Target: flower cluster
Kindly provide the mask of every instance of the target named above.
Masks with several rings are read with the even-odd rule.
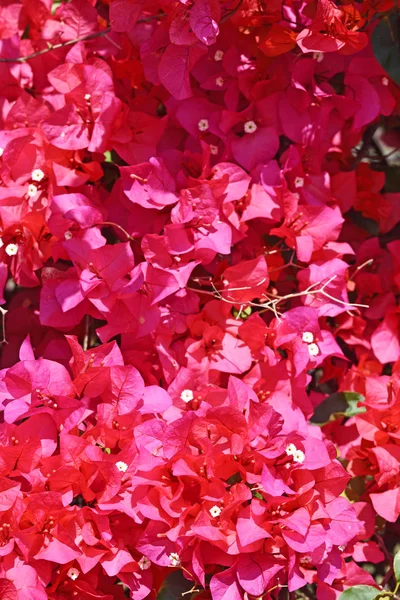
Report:
[[[276,600],[299,590],[320,600],[332,600],[355,583],[377,586],[380,564],[389,557],[383,538],[392,535],[400,512],[400,354],[398,297],[400,292],[400,195],[393,185],[392,170],[397,161],[399,89],[372,46],[376,30],[393,20],[394,1],[264,0],[11,0],[0,4],[0,309],[2,324],[0,387],[0,597],[8,600],[157,599],[173,570],[180,574],[184,592],[213,600]]]
[[[291,589],[296,590],[315,578],[330,583],[341,568],[340,547],[358,539],[363,526],[351,501],[340,496],[350,478],[338,461],[333,444],[323,440],[319,429],[308,424],[302,412],[282,397],[274,406],[233,375],[226,389],[213,385],[196,410],[188,408],[159,386],[146,385],[138,370],[125,363],[115,341],[84,352],[74,336],[68,336],[72,354],[69,370],[51,359],[25,359],[1,372],[1,396],[4,421],[1,427],[1,535],[0,552],[6,565],[22,565],[31,572],[42,564],[35,598],[47,597],[56,599],[108,590],[117,598],[122,597],[114,583],[116,575],[131,591],[134,598],[146,598],[167,568],[180,567],[203,586],[211,574],[211,593],[218,598],[222,593],[262,595],[267,589],[288,581]]]

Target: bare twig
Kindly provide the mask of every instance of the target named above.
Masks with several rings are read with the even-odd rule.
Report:
[[[86,315],[85,317],[85,321],[84,325],[85,329],[84,334],[82,346],[84,351],[86,351],[89,349],[90,339],[90,323],[91,323],[90,319],[90,315]]]
[[[9,311],[5,309],[0,306],[1,319],[2,327],[2,338],[0,341],[0,345],[5,344],[9,343],[8,342],[6,338],[6,332],[5,321],[6,315],[8,312]]]
[[[121,50],[122,48],[119,44],[112,39],[107,33],[104,37],[106,38],[108,42],[109,42],[113,45],[118,49]]]
[[[278,305],[283,302],[291,299],[306,296],[315,296],[319,294],[337,303],[350,308],[368,308],[369,306],[365,304],[353,303],[344,301],[331,295],[326,289],[333,280],[336,279],[336,275],[332,275],[325,283],[321,281],[310,285],[306,290],[282,296],[277,296],[265,303],[249,302],[246,305],[263,309],[258,312],[264,312],[268,310],[272,311],[277,319],[280,320],[281,313],[277,309]],[[238,301],[226,296],[230,291],[245,290],[251,289],[251,287],[235,288],[226,288],[220,291],[216,287],[212,280],[208,283],[213,289],[213,291],[199,289],[188,286],[186,288],[199,293],[210,295],[217,299],[233,305],[240,304]],[[245,305],[241,304],[241,311]],[[321,297],[316,299],[322,301]],[[268,292],[266,295],[271,296]]]
[[[223,23],[229,20],[240,8],[243,3],[244,0],[239,0],[239,1],[236,7],[229,11],[225,16],[221,18],[220,23]]]
[[[389,581],[393,576],[394,572],[393,567],[390,567],[384,576],[380,584],[382,588],[386,588],[385,587]]]
[[[352,170],[356,169],[358,165],[362,160],[368,156],[368,151],[373,141],[373,138],[376,132],[380,125],[380,122],[370,124],[364,131],[362,142],[362,145],[356,156],[353,161],[351,168]]]
[[[49,43],[47,47],[28,55],[15,58],[0,58],[0,63],[23,63],[42,55],[77,43],[91,40],[100,37],[106,37],[107,40],[115,46],[120,49],[119,44],[111,39],[108,35],[111,31],[111,27],[108,27],[100,31],[93,33],[53,45]],[[160,13],[158,14],[143,18],[138,20],[137,24],[145,23],[165,17],[167,13]]]
[[[116,223],[107,221],[104,221],[96,224],[99,226],[106,225],[106,226],[110,226],[114,227],[118,229],[126,236],[129,241],[137,241],[134,237],[129,234],[123,227]]]
[[[325,289],[336,277],[336,275],[331,277],[324,283],[321,281],[311,285],[305,290],[301,292],[298,292],[277,298],[266,303],[258,305],[266,309],[273,310],[280,303],[289,299],[300,297],[306,295],[312,295],[321,294],[329,299],[345,306],[353,307],[357,307],[368,308],[368,305],[346,302],[335,297],[326,292]],[[321,283],[323,287],[315,287],[321,285]]]
[[[100,37],[105,36],[111,31],[111,26],[99,32],[97,32],[60,43],[53,45],[49,44],[48,47],[28,55],[15,58],[0,58],[0,63],[23,63],[36,57],[58,49],[72,45],[82,41],[86,41]]]
[[[377,533],[375,533],[374,536],[376,539],[380,548],[384,554],[389,566],[393,566],[393,557],[390,553],[386,547],[386,545],[382,537]]]
[[[357,267],[354,272],[349,278],[350,281],[357,275],[360,270],[364,268],[373,264],[374,260],[372,257],[371,259],[369,259]]]

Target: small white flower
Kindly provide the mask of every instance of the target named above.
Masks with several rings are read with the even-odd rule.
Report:
[[[169,558],[171,566],[176,567],[180,566],[181,565],[181,561],[179,555],[176,553],[171,553],[169,556]]]
[[[33,181],[40,182],[45,177],[45,173],[40,169],[36,169],[32,171],[31,177]]]
[[[305,455],[303,451],[297,449],[293,456],[293,458],[294,462],[301,463],[303,463],[305,459]]]
[[[70,579],[75,580],[79,577],[80,573],[81,572],[77,569],[72,567],[68,570],[67,575]]]
[[[245,133],[253,133],[257,130],[257,126],[255,122],[251,120],[249,121],[247,121],[244,125],[244,129]]]
[[[302,335],[302,341],[307,343],[311,343],[314,341],[314,337],[313,333],[309,331],[305,331]]]
[[[2,148],[0,148],[0,157],[3,155],[4,151],[4,149]]]
[[[14,243],[10,243],[6,246],[5,250],[6,254],[11,257],[11,256],[15,256],[18,252],[18,245]]]
[[[33,197],[37,194],[38,190],[37,186],[34,184],[30,184],[28,188],[28,193],[27,191],[28,196],[32,198]]]
[[[186,389],[182,391],[180,396],[181,400],[182,400],[187,403],[193,400],[194,396],[193,391],[189,389]]]
[[[304,178],[300,177],[296,177],[294,184],[296,188],[300,188],[304,186]]]
[[[84,98],[86,101],[90,101],[91,99],[91,94],[87,93],[88,94],[85,94]]]
[[[198,123],[198,129],[201,131],[207,131],[209,128],[209,124],[208,120],[204,118],[205,119],[201,119]]]
[[[147,557],[143,556],[142,557],[138,562],[139,568],[142,570],[146,570],[150,568],[151,566],[151,561]]]
[[[308,349],[310,356],[317,356],[320,352],[319,346],[316,343],[312,343],[308,345]]]
[[[381,81],[383,82],[381,83],[385,86],[388,86],[389,84],[389,79],[387,77],[383,77]]]
[[[70,240],[72,237],[72,233],[70,231],[66,231],[64,234],[64,238],[67,240]]]
[[[128,464],[122,461],[118,461],[116,464],[116,468],[117,467],[119,471],[124,472],[126,472],[128,468]]]
[[[313,57],[319,64],[324,58],[324,54],[321,52],[315,52],[313,53]]]
[[[210,151],[212,155],[217,155],[218,153],[218,147],[216,145],[210,144],[209,147],[210,147]]]
[[[296,446],[292,443],[286,447],[285,451],[288,456],[294,456],[294,455],[297,451],[297,450]]]
[[[217,62],[221,61],[223,58],[224,52],[221,50],[217,50],[214,55],[214,60]]]
[[[217,86],[222,87],[224,85],[224,81],[223,77],[219,76],[220,77],[217,77],[215,82]]]
[[[210,515],[215,518],[219,516],[221,514],[222,510],[219,506],[215,505],[210,509],[209,508]]]

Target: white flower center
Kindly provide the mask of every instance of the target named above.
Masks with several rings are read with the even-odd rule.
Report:
[[[304,178],[300,177],[296,177],[294,184],[296,188],[300,188],[304,186]]]
[[[303,451],[297,449],[295,453],[293,454],[293,458],[294,462],[301,463],[303,463],[305,459],[305,455]]]
[[[313,333],[309,331],[305,331],[302,335],[302,341],[307,343],[311,343],[314,341],[314,337]]]
[[[296,446],[292,443],[287,446],[285,451],[288,456],[293,456],[297,450]]]
[[[221,77],[217,77],[215,82],[217,86],[222,87],[224,84],[224,79]]]
[[[210,144],[209,147],[210,147],[210,151],[212,155],[217,155],[218,153],[218,147],[216,145]]]
[[[38,190],[37,186],[34,184],[30,184],[28,188],[28,192],[27,193],[29,197],[33,197],[37,194]]]
[[[171,566],[176,567],[180,566],[181,565],[181,561],[179,555],[176,553],[171,553],[169,556],[169,558]]]
[[[18,245],[14,243],[11,243],[7,245],[5,249],[6,254],[11,257],[11,256],[15,256],[18,252]]]
[[[321,353],[320,352],[319,346],[315,343],[312,343],[308,345],[308,349],[310,356],[316,356]]]
[[[215,505],[210,509],[209,508],[210,515],[213,517],[217,517],[221,514],[222,510],[219,506]]]
[[[142,557],[138,562],[139,568],[142,570],[146,570],[150,568],[151,566],[151,561],[147,557],[143,556]]]
[[[128,464],[122,461],[118,461],[116,464],[116,468],[117,467],[119,471],[124,472],[126,472],[128,468]]]
[[[31,177],[33,181],[39,182],[45,177],[45,173],[40,169],[36,169],[32,171]]]
[[[217,50],[214,55],[214,60],[217,62],[221,61],[223,58],[224,52],[221,50]]]
[[[294,462],[301,463],[305,460],[305,456],[304,452],[296,447],[295,444],[292,443],[287,446],[285,451],[287,455],[292,457]],[[289,464],[286,464],[287,468],[289,468]]]
[[[64,238],[67,240],[70,240],[72,237],[72,233],[70,231],[66,231],[64,234]]]
[[[315,52],[313,53],[313,57],[319,64],[324,58],[324,54],[321,52]]]
[[[209,123],[207,119],[201,119],[198,123],[198,129],[201,131],[207,131],[209,128]]]
[[[194,397],[193,391],[189,389],[186,389],[182,391],[180,397],[186,403],[191,401]]]
[[[70,579],[75,580],[79,577],[80,573],[80,572],[78,569],[74,568],[70,568],[67,573],[67,575]]]
[[[86,101],[90,101],[91,99],[91,94],[87,93],[88,94],[85,94],[84,98]]]
[[[249,121],[247,121],[244,125],[244,129],[245,133],[253,133],[257,130],[257,126],[255,122],[251,120]]]

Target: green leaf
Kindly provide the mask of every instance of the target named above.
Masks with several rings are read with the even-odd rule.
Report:
[[[364,403],[365,399],[362,395],[355,392],[343,392],[348,406],[344,413],[344,415],[348,417],[360,414],[366,411],[366,406],[358,406],[359,401]]]
[[[236,318],[240,317],[242,320],[246,320],[252,313],[252,308],[253,307],[249,306],[245,308],[240,310],[233,308],[232,313],[233,317]]]
[[[400,85],[400,57],[399,34],[400,16],[396,12],[383,17],[374,30],[372,36],[372,45],[375,57],[393,81]]]
[[[191,595],[183,596],[181,595],[193,588],[193,582],[189,581],[183,576],[182,571],[175,571],[168,575],[164,581],[157,596],[157,600],[177,600],[181,598],[187,598]]]
[[[242,481],[242,478],[240,472],[237,472],[229,477],[226,481],[226,483],[230,486],[232,486]]]
[[[365,412],[365,406],[358,406],[358,402],[364,402],[365,398],[360,394],[353,392],[348,391],[344,392],[337,392],[330,395],[317,407],[311,420],[314,423],[319,424],[323,424],[335,419],[339,416],[343,416],[350,417]]]
[[[395,575],[396,582],[400,583],[400,550],[398,550],[394,557],[393,564],[394,577]]]
[[[259,492],[255,491],[252,490],[252,496],[260,500],[264,500],[264,498]]]
[[[51,14],[54,15],[58,7],[65,2],[67,2],[70,0],[54,0],[54,1],[51,8]]]
[[[339,600],[373,600],[381,593],[377,589],[371,586],[367,585],[356,585],[346,590],[339,596]]]

